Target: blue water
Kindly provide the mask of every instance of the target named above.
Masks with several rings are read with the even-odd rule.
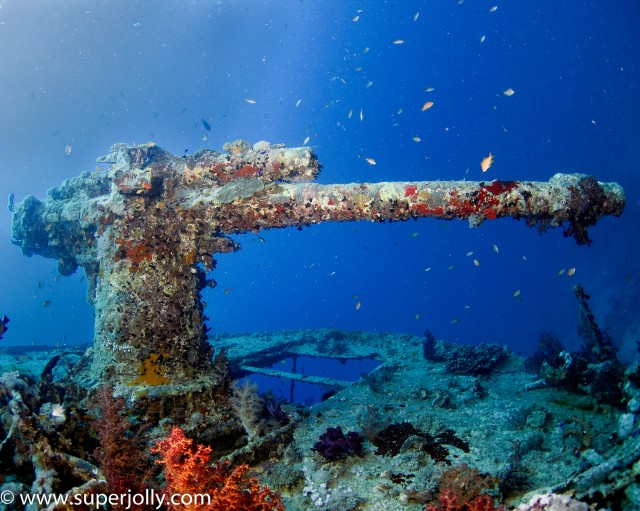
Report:
[[[558,230],[542,235],[511,219],[489,222],[472,231],[466,222],[415,221],[393,224],[347,223],[274,231],[238,236],[244,250],[222,256],[213,276],[220,286],[204,295],[213,333],[323,327],[421,333],[428,328],[438,337],[467,343],[498,342],[524,354],[534,350],[541,330],[556,331],[567,345],[577,347],[577,304],[570,289],[579,281],[592,296],[591,304],[601,324],[610,328],[626,359],[637,357],[636,339],[640,339],[640,295],[638,170],[640,166],[640,8],[635,1],[579,2],[412,1],[110,1],[23,2],[0,0],[0,198],[15,192],[16,202],[29,193],[44,199],[47,189],[87,169],[115,142],[154,142],[177,154],[206,147],[220,150],[223,143],[237,138],[300,146],[307,136],[323,165],[320,183],[390,180],[503,179],[547,180],[556,172],[586,172],[603,181],[617,181],[625,187],[628,205],[621,219],[604,218],[591,232],[593,247],[578,246]],[[56,278],[55,261],[23,256],[11,243],[9,211],[0,209],[0,313],[12,318],[3,344],[82,343],[92,339],[93,318],[81,272],[69,278]],[[482,175],[479,162],[490,153],[496,155],[494,166]],[[561,269],[576,268],[575,276],[557,275]],[[427,99],[435,104],[429,111],[420,111]],[[65,145],[72,145],[71,157],[65,157]]]

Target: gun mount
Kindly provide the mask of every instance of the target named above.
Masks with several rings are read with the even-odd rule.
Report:
[[[625,201],[624,192],[617,183],[598,183],[592,176],[556,174],[549,182],[483,181],[388,182],[320,185],[312,182],[321,168],[310,147],[292,148],[260,142],[251,147],[245,141],[225,145],[223,154],[205,149],[187,157],[176,157],[152,143],[140,146],[114,145],[110,153],[97,161],[111,164],[108,171],[81,174],[50,190],[44,202],[29,195],[15,207],[12,229],[13,242],[28,256],[35,254],[57,259],[59,273],[69,276],[81,265],[89,281],[88,300],[95,308],[95,340],[92,371],[98,381],[110,381],[119,393],[128,393],[131,386],[182,384],[213,371],[213,351],[206,338],[205,316],[199,292],[215,283],[206,276],[215,266],[215,254],[240,249],[228,235],[277,227],[304,226],[329,221],[399,221],[413,218],[468,219],[473,226],[495,218],[512,217],[542,229],[565,225],[565,234],[575,237],[578,243],[590,243],[586,230],[604,215],[621,215]]]

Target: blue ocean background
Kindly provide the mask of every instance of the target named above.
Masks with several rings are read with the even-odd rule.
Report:
[[[637,359],[640,336],[640,238],[639,234],[640,100],[640,4],[630,1],[589,2],[444,0],[434,1],[79,1],[0,0],[0,196],[44,198],[48,189],[95,166],[95,160],[115,142],[144,143],[150,140],[178,155],[204,148],[219,149],[234,138],[300,146],[308,138],[323,167],[319,183],[436,180],[547,180],[556,172],[581,172],[624,186],[628,204],[621,218],[604,218],[590,231],[593,246],[578,246],[558,229],[542,234],[513,219],[488,222],[473,230],[466,221],[423,220],[397,223],[332,223],[301,229],[274,230],[237,236],[243,250],[218,257],[217,287],[204,294],[213,334],[324,327],[421,334],[428,328],[439,338],[466,343],[497,342],[525,355],[535,350],[541,331],[555,331],[569,348],[578,348],[578,306],[571,288],[581,282],[601,325],[609,328],[625,359]],[[86,302],[84,274],[59,278],[53,260],[24,256],[11,242],[11,214],[3,206],[0,212],[0,312],[11,319],[2,344],[47,345],[88,343],[93,337],[93,310]],[[492,152],[495,164],[483,175],[479,162]],[[420,111],[426,101],[433,101],[432,109]]]

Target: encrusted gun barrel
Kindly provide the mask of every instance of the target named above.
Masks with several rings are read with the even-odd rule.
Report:
[[[537,225],[540,230],[568,223],[565,235],[574,236],[579,244],[590,243],[587,233],[587,227],[595,224],[600,217],[606,215],[619,216],[624,208],[625,200],[623,189],[616,183],[599,183],[592,177],[580,174],[556,174],[547,182],[526,182],[504,181],[481,182],[459,181],[358,183],[337,185],[301,184],[284,184],[276,186],[267,196],[257,197],[243,205],[245,224],[264,228],[314,224],[326,221],[356,221],[360,220],[383,221],[406,220],[411,218],[430,217],[442,219],[469,219],[472,226],[477,226],[485,220],[506,217],[525,219],[529,225]],[[233,218],[228,221],[221,217],[221,227],[225,232],[242,232],[244,225],[237,231],[237,222]]]
[[[49,191],[45,202],[29,196],[15,207],[12,229],[13,241],[28,255],[36,254],[57,259],[60,273],[69,276],[79,265],[85,269],[89,281],[88,298],[96,309],[93,369],[97,381],[109,380],[120,394],[135,386],[183,383],[212,371],[212,350],[206,339],[206,324],[199,291],[214,284],[205,274],[215,267],[215,254],[239,249],[229,234],[279,227],[308,225],[326,221],[399,220],[421,217],[434,217],[444,219],[467,218],[475,225],[487,219],[511,216],[543,228],[569,224],[564,233],[575,236],[579,243],[589,243],[586,229],[604,215],[619,215],[624,207],[624,193],[616,183],[603,184],[586,175],[555,175],[550,182],[404,182],[325,185],[309,183],[320,171],[317,159],[310,148],[287,148],[262,142],[250,147],[244,140],[225,145],[225,152],[201,151],[192,156],[176,157],[151,143],[141,146],[113,145],[109,154],[97,161],[111,164],[107,172],[84,173]]]

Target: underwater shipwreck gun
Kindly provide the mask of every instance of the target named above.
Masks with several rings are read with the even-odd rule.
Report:
[[[565,235],[574,237],[578,243],[590,243],[586,229],[604,215],[620,215],[626,202],[623,190],[617,183],[600,183],[592,177],[578,174],[556,174],[549,182],[481,181],[388,182],[320,185],[312,182],[321,167],[309,147],[292,148],[260,142],[252,147],[242,140],[225,145],[223,154],[205,149],[187,157],[176,157],[152,143],[139,146],[115,145],[99,162],[111,164],[107,172],[85,172],[50,190],[44,202],[30,195],[14,207],[12,230],[13,241],[28,256],[35,254],[57,259],[58,272],[69,276],[81,265],[89,282],[88,300],[95,308],[95,338],[92,372],[97,381],[109,381],[121,395],[136,387],[183,385],[207,377],[214,369],[200,293],[203,287],[216,285],[206,276],[215,266],[215,254],[234,251],[240,248],[228,235],[286,226],[298,227],[330,221],[399,221],[413,218],[468,219],[472,225],[503,217],[522,219],[529,225],[543,229],[565,225]]]

